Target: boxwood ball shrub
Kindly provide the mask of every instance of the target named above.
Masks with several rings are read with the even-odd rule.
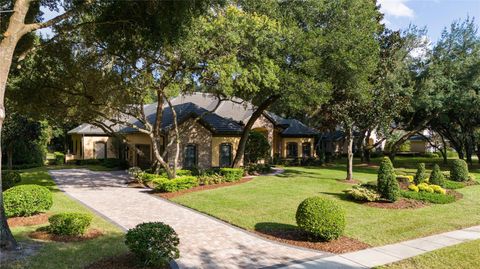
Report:
[[[296,221],[298,226],[303,230],[309,233],[319,239],[329,241],[339,238],[343,233],[346,225],[345,212],[335,201],[318,196],[316,197],[311,197],[304,200],[298,207],[296,214]]]
[[[445,178],[443,174],[440,169],[440,168],[438,164],[435,164],[433,168],[431,175],[430,173],[429,183],[431,184],[438,185],[444,187],[445,187]]]
[[[395,174],[393,165],[391,161],[388,157],[385,157],[381,163],[378,171],[377,180],[377,184],[378,192],[380,193],[381,197],[391,202],[395,202],[399,198],[400,194],[400,188]]]
[[[224,177],[226,182],[232,182],[237,181],[243,177],[244,171],[242,168],[221,168],[220,170],[220,174]]]
[[[178,247],[179,243],[179,238],[176,232],[168,225],[161,222],[151,222],[149,223],[143,223],[136,226],[136,227],[127,231],[125,242],[130,251],[135,254],[138,259],[145,265],[150,266],[166,266],[172,260],[179,258],[179,251]]]
[[[425,164],[423,163],[419,163],[417,166],[417,170],[416,174],[414,178],[414,183],[417,185],[421,183],[425,182],[426,177],[426,173]]]
[[[2,190],[4,191],[8,189],[21,182],[21,177],[19,172],[9,170],[11,171],[2,171]]]
[[[11,188],[4,192],[4,202],[5,212],[7,217],[26,216],[30,216],[50,209],[53,203],[52,195],[50,191],[45,187],[37,185],[20,185]]]
[[[90,225],[92,220],[92,216],[82,213],[61,213],[49,217],[50,226],[48,228],[49,232],[59,235],[75,236],[79,236],[84,234],[87,230]]]
[[[458,159],[456,159],[452,161],[450,173],[450,180],[461,182],[463,181],[467,181],[469,177],[468,165],[467,164],[464,160]]]

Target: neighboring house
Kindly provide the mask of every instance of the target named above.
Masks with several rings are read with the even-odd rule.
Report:
[[[320,138],[320,150],[324,150],[324,152],[334,155],[342,154],[346,154],[348,150],[348,147],[344,131],[337,130],[332,132],[323,133]],[[378,142],[380,138],[377,137],[377,132],[373,131],[370,136],[368,143],[369,145],[373,145]],[[353,152],[357,152],[358,143],[360,138],[359,137],[360,134],[358,132],[354,132]],[[385,141],[381,142],[374,150],[383,151],[385,145]]]
[[[218,102],[216,97],[200,93],[173,98],[172,103],[177,114],[180,134],[180,153],[178,166],[183,168],[198,167],[202,168],[231,166],[244,126],[253,113],[253,106],[244,102],[240,104],[241,100],[223,101],[213,114],[208,112],[215,108]],[[131,166],[149,167],[154,159],[149,137],[133,128],[118,126],[115,130],[124,137],[125,142],[107,134],[101,129],[90,124],[83,124],[68,132],[72,139],[71,152],[67,156],[67,161],[89,159],[119,158],[128,160]],[[279,156],[283,158],[305,158],[314,156],[314,137],[319,133],[295,119],[286,119],[266,111],[254,124],[252,130],[263,133],[271,145],[271,156]],[[173,158],[175,150],[175,144],[171,142],[174,134],[172,110],[165,106],[162,122],[162,130],[165,134],[162,138],[161,151],[166,150],[168,163],[173,166]],[[144,109],[147,119],[153,122],[155,116],[157,103],[145,105]],[[133,124],[140,124],[136,119],[132,118],[128,121]],[[200,115],[204,115],[196,120]]]

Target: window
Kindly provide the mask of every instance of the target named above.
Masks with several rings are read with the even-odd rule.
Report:
[[[306,142],[302,144],[302,157],[307,158],[311,157],[311,143],[307,142]]]
[[[184,167],[187,168],[192,168],[196,166],[197,162],[197,149],[196,145],[191,144],[186,146],[185,150],[184,163]]]
[[[232,162],[232,145],[230,144],[224,143],[220,145],[219,162],[220,167],[230,167]]]
[[[297,158],[298,156],[298,144],[293,142],[289,142],[288,144],[287,142],[287,158]]]

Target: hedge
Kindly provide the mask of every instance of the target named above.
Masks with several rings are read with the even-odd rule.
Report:
[[[220,168],[220,174],[224,177],[226,182],[232,182],[240,180],[243,177],[244,171],[242,168]]]
[[[193,176],[181,176],[183,177],[178,177],[174,179],[162,178],[163,177],[153,179],[153,183],[155,184],[155,190],[162,192],[174,192],[182,190],[189,189],[195,187],[199,185],[199,179]]]

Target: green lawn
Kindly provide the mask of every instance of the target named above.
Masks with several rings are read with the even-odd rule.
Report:
[[[442,268],[457,269],[474,268],[478,268],[479,266],[478,250],[480,249],[480,240],[477,240],[441,249],[408,259],[378,268],[387,269],[419,269]]]
[[[451,204],[441,205],[432,205],[421,209],[398,210],[373,208],[358,204],[344,199],[342,191],[352,186],[339,181],[345,178],[345,168],[343,164],[322,168],[287,168],[286,173],[279,176],[269,176],[259,177],[247,183],[219,189],[191,193],[174,198],[174,201],[224,220],[249,230],[260,230],[292,228],[295,223],[295,212],[298,205],[302,200],[310,196],[318,195],[337,200],[347,210],[347,222],[346,235],[372,245],[382,245],[480,224],[480,185],[457,190],[465,196],[462,200]],[[376,180],[376,169],[369,167],[355,167],[353,177],[364,182]],[[414,171],[410,169],[400,169],[409,172]],[[478,169],[475,176],[480,177]]]
[[[58,243],[54,242],[44,243],[37,255],[29,257],[26,261],[9,264],[7,268],[83,268],[87,265],[101,258],[126,252],[126,247],[123,242],[124,238],[123,232],[116,226],[96,215],[87,208],[76,201],[70,198],[58,189],[47,172],[47,168],[36,168],[34,169],[26,170],[22,172],[22,184],[39,184],[47,187],[53,192],[54,202],[53,206],[49,213],[53,214],[61,212],[82,212],[89,213],[94,216],[92,227],[103,231],[105,235],[99,238],[89,241],[74,243]],[[39,226],[32,227],[12,228],[14,235],[20,242],[30,241],[27,236],[28,233],[38,228]]]

